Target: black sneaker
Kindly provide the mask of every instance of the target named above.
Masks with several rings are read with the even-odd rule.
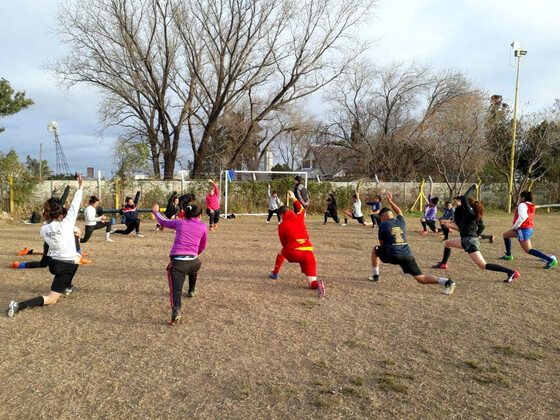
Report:
[[[373,275],[369,277],[368,276],[368,280],[372,282],[379,282],[379,275]]]
[[[182,312],[178,309],[174,309],[172,313],[171,321],[168,324],[174,326],[179,324],[182,318]]]
[[[189,298],[193,298],[194,297],[196,293],[195,290],[190,290],[188,291],[186,296]]]

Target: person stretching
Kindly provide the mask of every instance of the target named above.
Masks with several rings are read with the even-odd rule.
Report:
[[[164,214],[170,220],[178,218],[180,210],[180,205],[179,207],[180,199],[178,195],[181,187],[177,187],[176,189],[169,198],[165,209]],[[163,231],[164,227],[158,223],[156,226],[156,231]]]
[[[334,196],[330,190],[329,189],[328,194],[329,196],[326,201],[327,203],[327,208],[324,214],[324,224],[327,224],[327,220],[329,217],[333,219],[335,223],[339,224],[340,220],[337,211],[337,205],[336,200]]]
[[[484,211],[483,205],[480,201],[476,201],[472,196],[474,192],[478,188],[478,184],[473,184],[461,198],[461,204],[463,211],[459,225],[460,238],[449,239],[445,241],[445,247],[442,261],[433,266],[433,268],[447,269],[447,263],[451,254],[451,248],[464,249],[479,268],[483,270],[493,271],[506,273],[507,277],[504,282],[509,283],[520,276],[519,272],[496,264],[487,264],[479,249],[480,245],[478,237],[481,231],[481,227]],[[455,216],[458,216],[456,211]]]
[[[276,192],[274,190],[271,194],[271,187],[272,186],[268,185],[267,193],[268,203],[268,215],[266,223],[268,224],[273,214],[276,214],[278,219],[278,223],[280,223],[280,215],[278,214],[278,210],[281,205],[282,205],[281,201],[278,197]]]
[[[439,201],[439,197],[431,197],[431,192],[428,196],[428,204],[425,206],[424,215],[420,220],[423,228],[422,235],[428,234],[427,227],[428,225],[433,233],[437,233],[438,231],[436,227],[436,223],[437,205]]]
[[[139,231],[140,221],[137,210],[137,206],[140,198],[141,192],[137,191],[134,201],[130,196],[126,197],[124,207],[118,212],[123,216],[122,221],[127,227],[126,230],[117,230],[113,232],[116,234],[120,234],[127,235],[134,230],[136,231],[136,236],[140,238],[145,237]]]
[[[525,252],[547,262],[543,269],[549,269],[557,265],[557,259],[554,255],[549,256],[538,250],[532,248],[531,239],[534,227],[535,207],[532,201],[532,192],[528,191],[523,191],[520,195],[520,202],[516,209],[512,228],[504,233],[503,236],[506,252],[500,259],[513,260],[511,248],[511,238],[517,237],[520,245]]]
[[[89,201],[89,206],[84,210],[85,222],[85,233],[83,237],[80,242],[85,243],[88,241],[95,230],[106,228],[106,234],[105,238],[106,242],[114,242],[110,237],[110,233],[115,233],[116,229],[111,231],[111,223],[105,220],[105,216],[102,215],[98,216],[97,214],[97,210],[100,201],[97,197],[92,195]]]
[[[220,210],[220,199],[218,185],[208,178],[208,182],[212,184],[212,185],[206,198],[206,213],[209,217],[209,222],[210,230],[213,231],[217,226],[219,222]]]
[[[49,248],[48,255],[51,259],[49,263],[49,270],[54,276],[50,292],[45,296],[39,296],[23,302],[10,301],[7,316],[12,317],[19,311],[26,308],[55,304],[65,291],[72,288],[72,281],[78,268],[76,261],[76,249],[74,235],[74,227],[82,198],[83,190],[83,182],[81,174],[77,174],[78,188],[67,212],[59,198],[51,198],[45,202],[43,216],[47,223],[41,228],[40,233]]]
[[[439,277],[432,275],[423,275],[407,243],[406,232],[406,223],[401,210],[392,200],[392,194],[388,193],[387,198],[392,210],[388,208],[381,208],[379,215],[381,221],[378,232],[378,236],[380,245],[373,248],[371,257],[372,267],[372,275],[369,280],[375,282],[379,282],[379,270],[380,260],[385,263],[399,265],[405,274],[409,274],[418,282],[422,284],[440,284],[445,287],[444,294],[449,295],[453,293],[456,286],[455,282],[449,278]],[[396,219],[393,215],[393,212],[397,214]]]
[[[202,264],[198,257],[205,250],[207,239],[207,227],[201,220],[202,209],[195,203],[190,204],[186,203],[184,210],[184,219],[177,219],[171,220],[159,213],[159,207],[156,203],[152,208],[152,211],[157,220],[162,226],[175,230],[175,239],[170,254],[170,261],[167,267],[168,282],[170,290],[170,299],[172,312],[170,325],[177,325],[181,320],[183,315],[181,309],[182,308],[181,299],[182,291],[186,276],[189,278],[189,288],[187,293],[187,297],[194,297],[198,271]]]
[[[372,208],[370,216],[371,218],[372,224],[372,228],[374,228],[376,224],[379,226],[381,222],[381,220],[379,216],[380,211],[382,207],[381,202],[381,197],[380,195],[376,195],[372,201],[364,203],[367,205],[370,205]]]
[[[361,208],[362,203],[361,202],[359,194],[359,183],[357,188],[354,192],[352,198],[353,204],[351,209],[345,210],[344,215],[344,223],[340,226],[347,226],[348,222],[348,217],[358,221],[361,225],[368,227],[373,225],[369,222],[365,222]]]
[[[272,279],[278,279],[280,269],[286,258],[289,262],[299,263],[301,268],[302,273],[306,275],[308,286],[312,289],[317,289],[319,298],[325,297],[325,288],[322,280],[317,279],[316,261],[313,251],[313,246],[309,238],[305,223],[305,208],[297,198],[293,192],[289,190],[288,198],[292,200],[294,205],[298,210],[296,214],[286,206],[280,207],[279,212],[281,218],[281,222],[278,226],[278,233],[282,247],[281,251],[277,255],[274,269],[268,277]]]

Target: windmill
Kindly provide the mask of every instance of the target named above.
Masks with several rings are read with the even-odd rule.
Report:
[[[54,140],[56,148],[56,175],[71,175],[68,164],[61,146],[58,135],[58,124],[54,121],[52,121],[47,124],[47,131],[54,134]]]

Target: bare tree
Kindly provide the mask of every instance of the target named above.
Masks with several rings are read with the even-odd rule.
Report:
[[[426,153],[449,188],[449,197],[453,197],[458,192],[462,190],[465,183],[473,178],[486,162],[487,156],[485,145],[484,129],[486,120],[486,99],[484,93],[473,91],[460,97],[447,100],[423,120],[423,124],[416,139],[417,146]]]
[[[198,174],[212,135],[222,113],[234,110],[237,105],[244,102],[249,104],[246,114],[249,122],[244,134],[230,156],[228,167],[237,162],[244,149],[251,144],[260,124],[287,105],[317,91],[336,78],[351,61],[366,48],[352,36],[357,27],[370,13],[374,0],[305,0],[296,2],[291,0],[219,0],[213,1],[191,0],[183,2],[182,12],[176,20],[184,46],[188,64],[197,83],[195,94],[199,106],[188,120],[191,142],[194,158],[193,173]]]

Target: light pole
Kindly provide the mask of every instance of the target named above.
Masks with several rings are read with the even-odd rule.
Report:
[[[508,213],[511,213],[512,204],[513,198],[512,194],[513,188],[513,184],[515,165],[514,158],[515,160],[515,152],[517,113],[518,94],[519,84],[520,57],[527,54],[527,50],[520,50],[520,41],[514,41],[511,45],[514,51],[514,55],[517,59],[517,69],[515,93],[513,117],[512,135],[512,139],[510,157],[510,172],[508,186],[508,200],[507,209]]]

